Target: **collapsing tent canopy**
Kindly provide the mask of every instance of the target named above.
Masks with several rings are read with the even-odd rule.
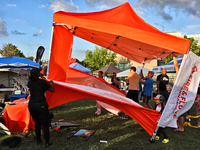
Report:
[[[183,54],[187,54],[189,48],[190,42],[189,40],[173,36],[162,32],[147,23],[137,15],[131,7],[129,3],[124,4],[119,6],[112,9],[107,10],[99,12],[87,13],[71,13],[67,12],[59,11],[55,13],[53,19],[54,25],[62,25],[62,27],[69,31],[74,35],[81,38],[111,50],[126,57],[139,63],[141,63],[145,60],[147,62],[151,61],[151,60],[165,57],[169,55],[173,52],[175,52]]]
[[[134,12],[129,3],[127,3],[112,9],[99,12],[89,13],[69,13],[60,11],[55,13],[53,19],[52,38],[50,58],[47,75],[47,79],[55,80],[55,92],[54,94],[47,92],[49,109],[68,102],[86,98],[94,99],[114,107],[128,115],[135,120],[152,136],[157,124],[157,119],[160,114],[156,111],[145,108],[125,97],[125,95],[121,96],[119,91],[110,85],[105,85],[110,89],[105,91],[105,86],[101,86],[104,82],[99,80],[98,84],[94,79],[90,80],[89,75],[83,77],[76,70],[69,67],[73,43],[73,37],[74,35],[81,38],[113,51],[139,63],[148,62],[152,60],[167,56],[173,52],[177,53],[186,54],[190,45],[190,41],[186,39],[176,37],[162,32],[146,23]],[[77,84],[83,82],[80,86]],[[108,96],[104,97],[107,92]],[[66,100],[62,98],[66,96]],[[72,76],[73,80],[70,80]]]

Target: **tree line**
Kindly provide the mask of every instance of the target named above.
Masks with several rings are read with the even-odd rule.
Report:
[[[117,64],[116,60],[115,59],[117,56],[117,54],[105,48],[96,46],[94,51],[88,50],[86,51],[85,55],[85,59],[81,62],[83,66],[84,66],[91,69],[92,71],[100,69],[110,64],[111,63],[116,66]],[[14,45],[10,43],[6,44],[4,44],[2,49],[0,49],[0,54],[1,54],[6,57],[17,56],[21,57],[26,58],[33,61],[34,59],[34,57],[33,56],[27,57],[23,54],[23,52],[18,49],[17,46]],[[184,37],[185,39],[189,39],[191,43],[190,44],[189,51],[191,51],[197,55],[198,56],[200,56],[200,46],[197,45],[197,43],[193,37],[189,38],[185,35]],[[164,58],[166,63],[167,63],[174,59],[173,58],[172,55],[167,56],[169,57]]]
[[[1,54],[5,57],[9,57],[16,56],[28,59],[32,61],[34,60],[34,57],[32,56],[26,57],[22,51],[17,48],[18,47],[12,44],[13,43],[9,43],[7,44],[3,44],[2,50],[1,48],[0,50],[0,54]]]
[[[184,34],[184,38],[190,40],[189,52],[190,51],[192,51],[194,53],[198,56],[200,56],[200,44],[198,47],[197,43],[193,37],[189,38],[185,35]],[[173,56],[171,55],[169,55],[169,56],[165,58],[165,64],[166,64],[172,60],[173,60]]]

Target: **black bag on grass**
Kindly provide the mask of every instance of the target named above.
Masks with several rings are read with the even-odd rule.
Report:
[[[8,147],[12,148],[18,145],[22,140],[23,139],[17,136],[13,136],[8,138],[7,138],[2,141],[2,145],[5,146],[10,146]]]

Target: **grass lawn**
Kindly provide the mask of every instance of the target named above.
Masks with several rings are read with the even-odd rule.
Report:
[[[185,132],[174,132],[172,128],[166,128],[165,130],[169,138],[170,142],[164,145],[162,142],[163,137],[161,136],[159,141],[155,141],[154,145],[148,142],[150,136],[137,122],[130,118],[127,120],[122,120],[117,116],[113,115],[109,115],[106,110],[102,109],[102,115],[97,116],[93,113],[96,111],[96,101],[89,99],[75,101],[52,109],[49,111],[54,113],[54,117],[52,121],[58,122],[59,119],[64,119],[64,121],[74,123],[81,124],[81,127],[71,127],[62,129],[59,133],[50,128],[50,136],[53,143],[50,147],[46,148],[43,144],[39,145],[36,144],[36,141],[31,141],[29,146],[24,137],[22,138],[22,142],[16,147],[12,150],[33,150],[38,149],[61,150],[152,150],[175,150],[198,149],[199,147],[199,141],[200,129],[193,128],[189,127],[185,127]],[[68,140],[67,137],[70,136],[72,131],[76,131],[81,128],[92,129],[97,129],[96,133],[87,141],[82,137],[73,137]],[[190,115],[196,115],[195,107],[194,105],[190,111]],[[0,134],[0,141],[10,136]],[[196,119],[192,119],[191,124],[196,126]],[[8,150],[10,147],[2,147],[1,145],[0,149],[4,150]],[[108,143],[100,143],[100,140],[104,140]],[[151,102],[152,106],[154,106],[154,102]]]

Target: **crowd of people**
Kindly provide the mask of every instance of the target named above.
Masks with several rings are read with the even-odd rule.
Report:
[[[157,95],[158,96],[154,97],[155,101],[155,107],[152,107],[149,101],[150,101],[152,95],[153,89],[153,79],[154,73],[153,71],[149,71],[147,75],[147,77],[144,77],[142,69],[141,70],[139,74],[136,73],[136,67],[132,67],[131,66],[130,71],[128,74],[128,80],[129,86],[128,91],[126,95],[126,97],[131,99],[137,103],[139,103],[140,99],[141,91],[143,92],[143,104],[145,108],[149,108],[158,111],[161,115],[163,111],[168,100],[171,90],[172,89],[170,84],[169,83],[169,77],[168,77],[166,69],[162,69],[162,70],[161,74],[157,76],[156,81],[157,91]],[[174,129],[175,132],[183,132],[184,130],[184,115],[186,114],[183,114],[178,118],[177,123],[178,128]],[[169,141],[168,137],[164,129],[165,128],[159,127],[155,140],[159,140],[160,138],[160,134],[163,134],[164,138],[165,139],[161,142],[164,143],[168,143]],[[197,115],[200,115],[200,89],[199,87],[195,101]],[[119,88],[120,82],[121,84],[120,79],[116,77],[116,73],[113,73],[112,81],[112,85],[118,88]],[[173,55],[174,65],[176,71],[176,75],[178,74],[179,68],[178,63],[174,54],[171,55]],[[123,119],[128,119],[128,115],[125,114],[125,115],[119,118]],[[197,126],[200,127],[200,118],[196,120],[198,122]],[[99,107],[97,103],[97,105],[97,110],[96,114],[98,114],[98,107]],[[143,89],[141,89],[141,84],[143,84]],[[101,74],[101,78],[102,76],[104,74]],[[175,82],[176,78],[176,76],[174,80]]]

